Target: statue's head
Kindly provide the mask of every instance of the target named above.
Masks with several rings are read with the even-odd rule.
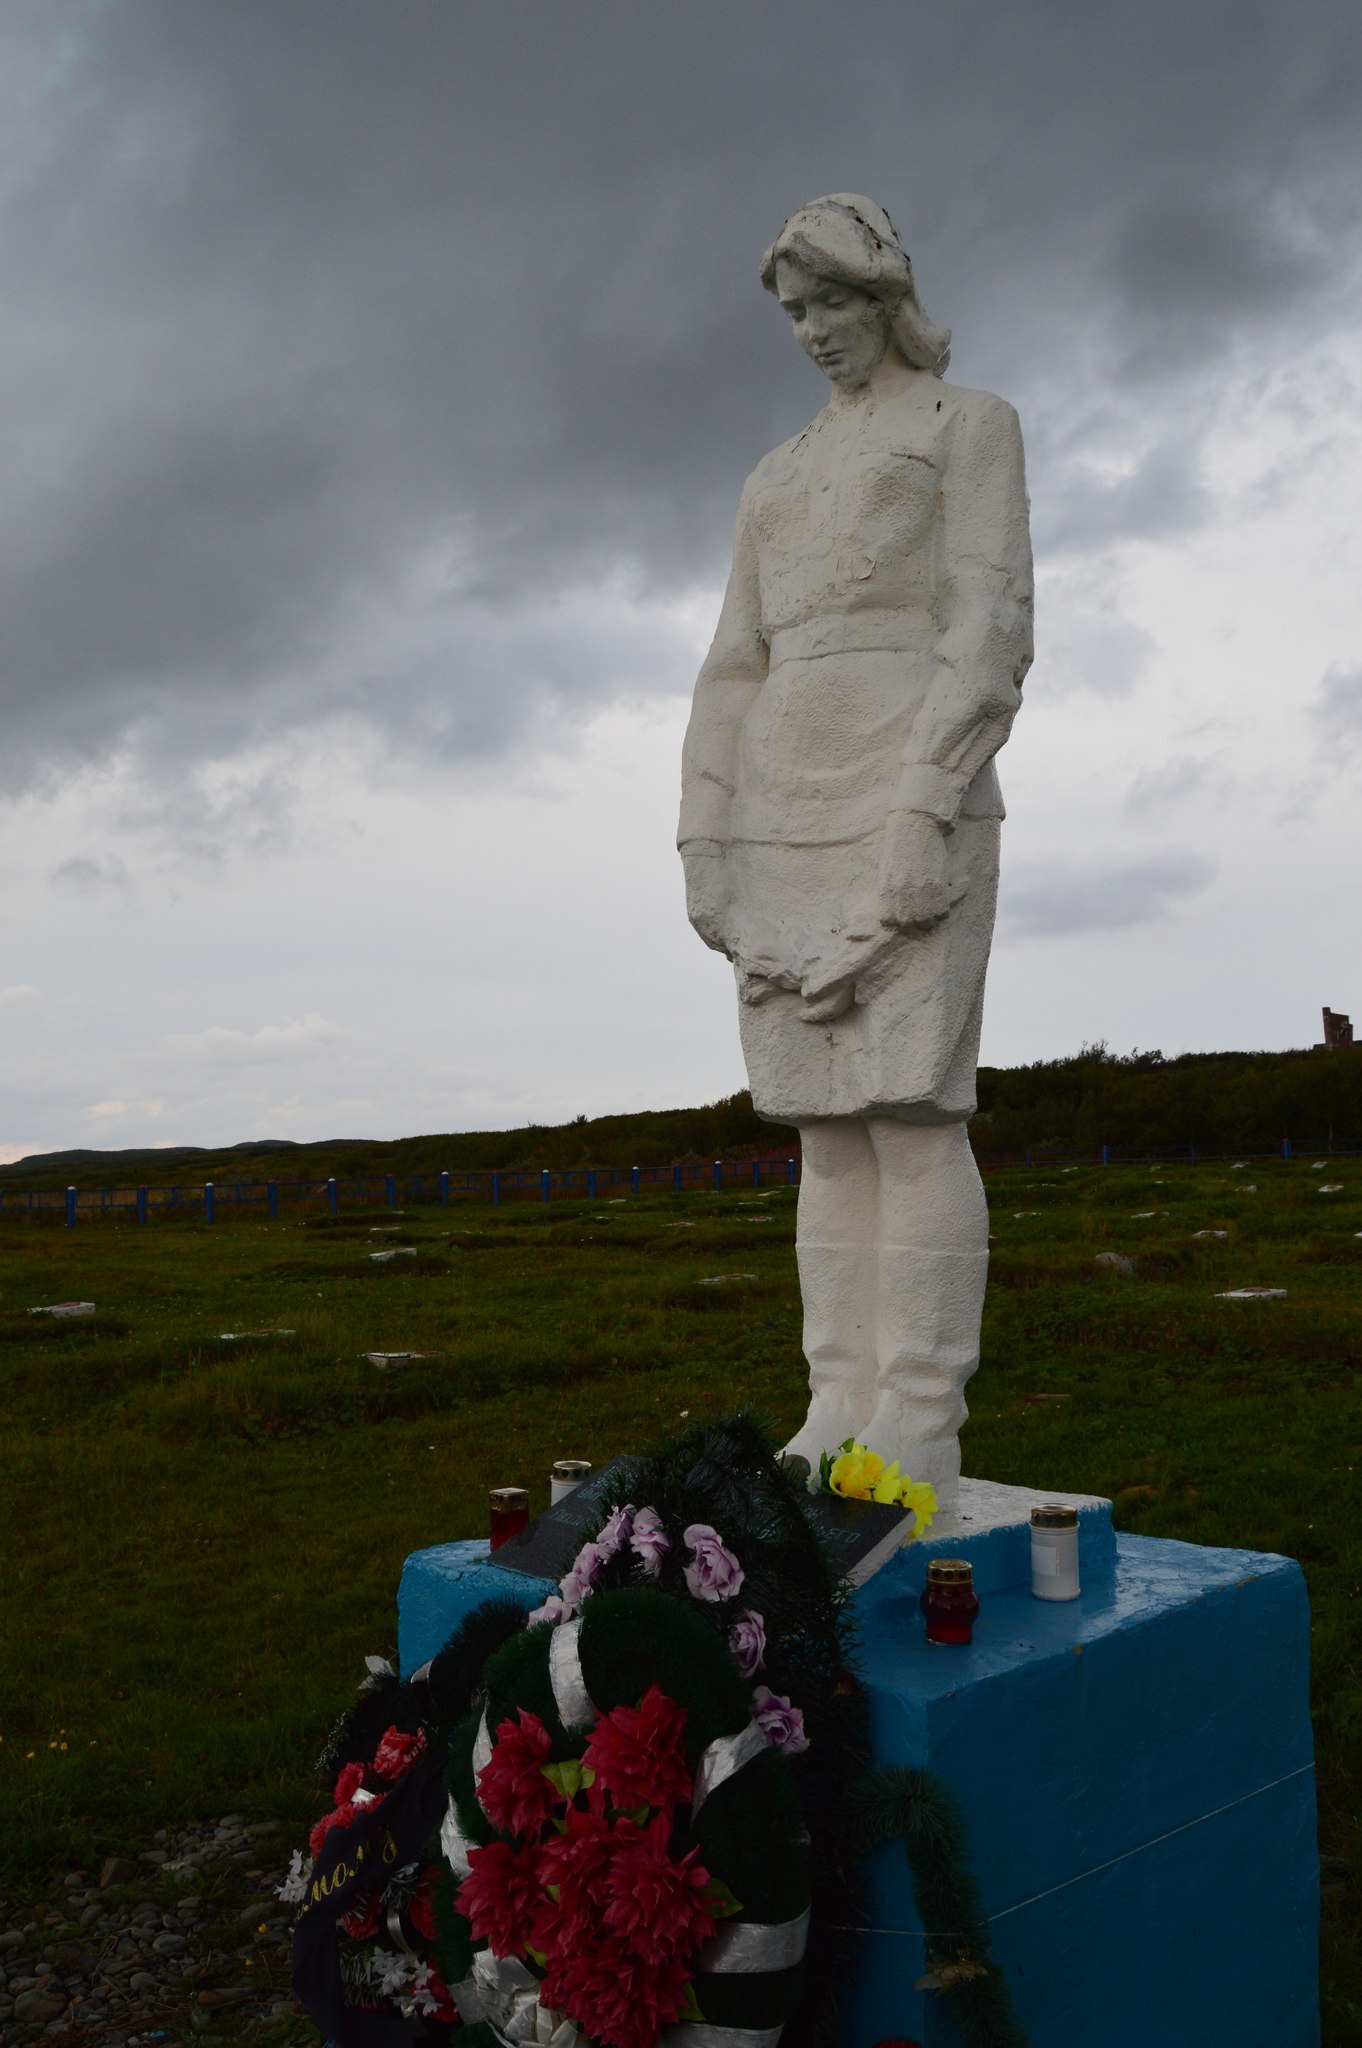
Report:
[[[950,332],[928,320],[917,297],[910,261],[888,214],[874,202],[854,194],[833,194],[813,201],[792,215],[760,263],[762,285],[779,299],[802,346],[834,384],[851,389],[863,384],[891,347],[912,367],[942,375],[949,361]]]

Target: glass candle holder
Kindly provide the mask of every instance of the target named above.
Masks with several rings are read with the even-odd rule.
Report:
[[[974,1590],[971,1564],[965,1559],[940,1558],[929,1561],[926,1587],[919,1602],[926,1624],[928,1642],[949,1645],[966,1645],[971,1642],[974,1622],[981,1604]]]
[[[505,1487],[491,1490],[489,1498],[489,1528],[490,1547],[493,1552],[504,1542],[527,1526],[530,1517],[528,1492],[523,1488]]]
[[[1078,1511],[1071,1504],[1046,1503],[1031,1509],[1031,1590],[1035,1597],[1051,1601],[1076,1600],[1080,1592],[1078,1528]]]
[[[574,1459],[563,1459],[555,1462],[551,1469],[550,1482],[551,1505],[556,1505],[591,1475],[592,1466],[589,1461]]]

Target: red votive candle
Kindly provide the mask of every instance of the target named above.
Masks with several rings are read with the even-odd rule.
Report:
[[[528,1490],[516,1487],[504,1487],[491,1490],[489,1498],[489,1527],[490,1547],[493,1552],[509,1538],[526,1527],[530,1518]]]
[[[965,1645],[971,1643],[973,1626],[980,1604],[973,1587],[972,1566],[964,1559],[939,1558],[929,1561],[927,1584],[919,1604],[925,1619],[927,1640],[936,1644]]]

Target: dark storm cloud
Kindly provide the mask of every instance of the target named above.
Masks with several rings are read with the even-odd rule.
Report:
[[[1331,256],[1321,228],[1310,216],[1295,217],[1260,188],[1209,198],[1197,192],[1164,190],[1138,204],[1115,240],[1108,271],[1117,295],[1113,314],[1126,340],[1124,370],[1139,378],[1156,377],[1219,353],[1230,339],[1274,323],[1285,308],[1323,286],[1330,276]]]
[[[1123,540],[1164,538],[1199,524],[1207,508],[1207,495],[1197,473],[1198,445],[1179,439],[1156,443],[1128,474],[1109,481],[1095,474],[1087,464],[1052,449],[1043,468],[1045,486],[1037,498],[1033,520],[1033,541],[1037,555],[1042,558],[1050,551],[1087,553]]]
[[[545,659],[519,660],[557,594],[618,578],[649,594],[721,574],[738,486],[754,459],[816,409],[822,389],[755,280],[755,258],[793,205],[821,190],[855,187],[882,197],[906,233],[929,310],[956,328],[955,375],[1005,391],[1027,412],[1038,534],[1074,551],[1196,523],[1203,509],[1185,391],[1247,334],[1304,335],[1354,226],[1345,202],[1361,132],[1357,16],[1350,0],[1280,9],[1166,0],[1138,9],[980,4],[965,10],[790,0],[778,10],[720,4],[390,8],[380,0],[241,0],[213,9],[170,0],[13,1],[0,24],[0,274],[6,305],[0,360],[7,429],[0,507],[7,786],[28,787],[129,743],[164,761],[220,755],[333,710],[362,714],[388,735],[434,730],[453,756],[512,745],[551,699],[573,715],[621,688],[621,664],[577,618]],[[1145,457],[1122,483],[1102,483],[1082,461],[1083,438],[1138,405]],[[630,689],[676,686],[671,650],[628,662]]]
[[[111,855],[101,858],[74,856],[65,859],[50,869],[49,880],[54,886],[81,895],[95,895],[110,892],[121,893],[131,888],[131,877],[121,856]]]
[[[1311,713],[1323,748],[1329,755],[1351,757],[1362,745],[1362,668],[1332,667],[1323,678]]]
[[[1202,891],[1214,877],[1213,866],[1190,850],[1176,850],[1139,860],[1086,860],[1080,869],[1068,861],[1021,871],[1013,880],[1005,874],[999,909],[1001,931],[1005,937],[1040,938],[1116,930],[1162,921],[1185,899]]]

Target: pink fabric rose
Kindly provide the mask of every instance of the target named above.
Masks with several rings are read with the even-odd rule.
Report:
[[[728,1632],[727,1643],[743,1676],[750,1679],[763,1668],[766,1640],[763,1615],[749,1608],[738,1615]]]
[[[607,1562],[613,1559],[630,1540],[635,1513],[634,1505],[630,1503],[620,1507],[613,1511],[594,1540],[594,1545],[602,1561]]]
[[[808,1750],[810,1743],[805,1731],[802,1710],[792,1704],[788,1697],[776,1695],[766,1686],[759,1686],[753,1692],[753,1716],[769,1744],[789,1756]]]
[[[672,1546],[664,1533],[660,1513],[650,1505],[637,1510],[634,1516],[630,1544],[646,1575],[653,1578],[659,1575],[663,1560]]]
[[[693,1597],[709,1602],[717,1602],[734,1597],[740,1589],[745,1575],[737,1559],[727,1548],[716,1530],[709,1525],[692,1524],[683,1531],[683,1539],[694,1555],[685,1568],[686,1584]]]
[[[572,1617],[595,1589],[596,1583],[605,1560],[595,1543],[587,1543],[582,1547],[569,1570],[560,1583],[564,1612],[560,1619]]]
[[[541,1606],[530,1612],[527,1618],[527,1627],[546,1621],[556,1625],[567,1618],[567,1611],[563,1599],[557,1594],[551,1594]]]

